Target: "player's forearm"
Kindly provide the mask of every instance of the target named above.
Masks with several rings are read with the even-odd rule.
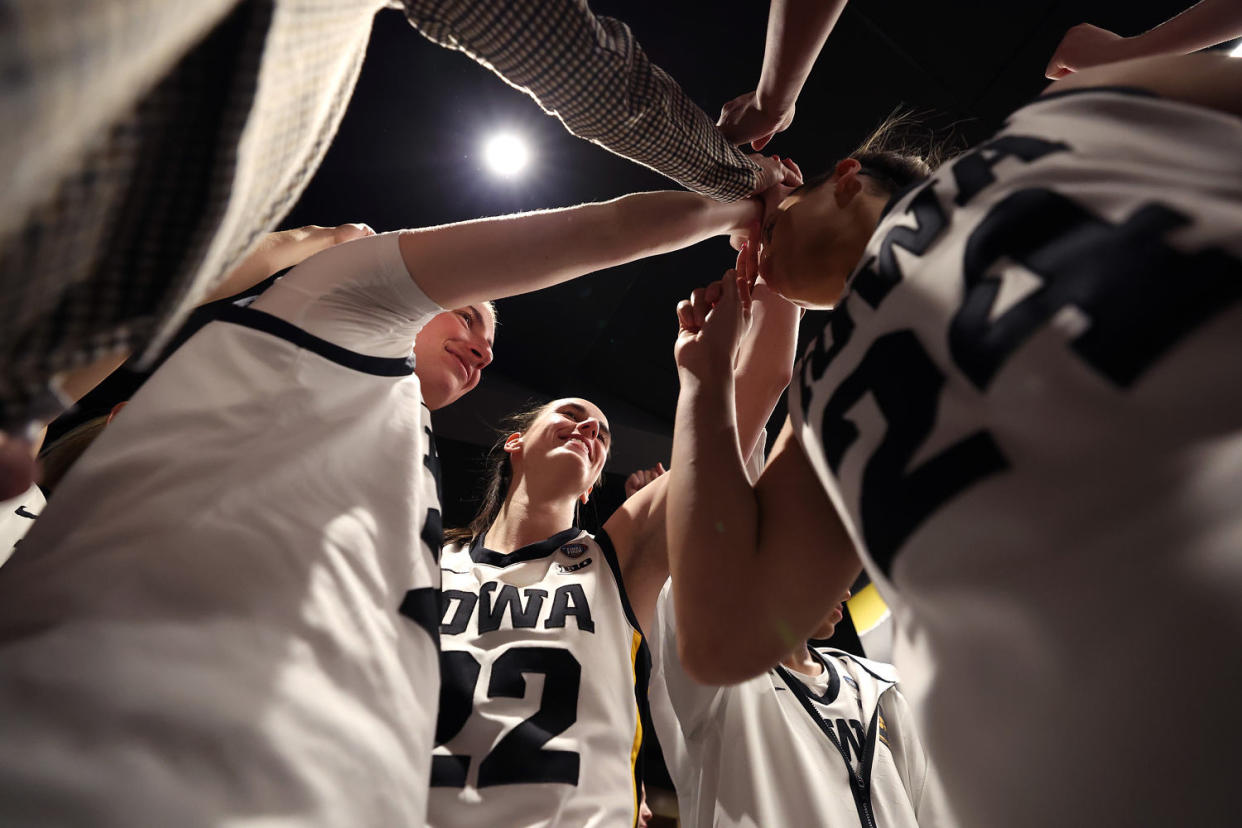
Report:
[[[1125,40],[1127,57],[1132,58],[1165,54],[1184,54],[1210,47],[1228,40],[1242,36],[1242,3],[1237,0],[1203,0],[1188,10],[1145,33]]]
[[[607,202],[462,223],[402,233],[400,241],[402,256],[411,275],[427,295],[443,307],[453,307],[535,291],[599,270],[648,256],[680,249],[715,235],[726,234],[754,219],[758,202],[748,201],[726,204],[692,193],[664,191],[629,195]]]
[[[667,495],[668,556],[682,661],[691,675],[698,675],[719,655],[718,644],[728,618],[751,617],[744,606],[751,597],[744,585],[755,582],[749,568],[757,562],[756,549],[758,511],[755,497],[740,455],[733,412],[734,385],[731,377],[704,380],[683,371],[681,392],[677,407],[672,458]]]
[[[737,428],[742,457],[749,458],[783,391],[790,381],[796,349],[800,309],[777,295],[767,292],[755,297],[752,306],[752,323],[750,333],[742,343],[735,376],[735,402],[737,417]]]
[[[820,51],[846,4],[846,0],[771,0],[762,72],[757,91],[758,104],[765,110],[786,112],[794,105]]]
[[[546,112],[556,115],[572,133],[663,174],[693,191],[731,202],[755,192],[760,180],[758,167],[723,138],[710,119],[668,74],[652,64],[628,27],[620,21],[595,15],[583,0],[543,0],[521,3],[483,3],[466,0],[403,0],[406,16],[426,37],[446,47],[462,51],[535,99]],[[579,72],[555,71],[562,66],[578,66]]]

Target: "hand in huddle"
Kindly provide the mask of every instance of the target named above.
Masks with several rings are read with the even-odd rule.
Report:
[[[758,153],[746,156],[759,167],[758,179],[751,195],[760,195],[775,186],[782,185],[789,187],[797,187],[803,183],[800,171],[797,170],[796,165],[790,166],[782,162],[780,156],[765,156]]]
[[[762,150],[775,134],[785,130],[792,122],[794,115],[794,106],[790,106],[788,110],[781,111],[762,107],[756,92],[752,91],[738,96],[723,105],[717,126],[728,141],[736,146],[749,142],[753,150],[758,151]]]
[[[798,165],[790,158],[783,158],[773,155],[768,161],[776,161],[785,172],[784,178],[757,192],[752,196],[761,206],[758,220],[745,228],[730,234],[730,245],[736,250],[740,250],[742,243],[748,239],[754,240],[757,255],[761,228],[772,212],[776,210],[784,199],[804,183],[803,175]],[[754,158],[765,158],[762,156],[750,156]]]
[[[661,461],[649,469],[639,469],[628,476],[625,482],[625,492],[627,500],[640,490],[666,472]]]
[[[1107,30],[1085,23],[1070,28],[1064,36],[1046,67],[1045,76],[1055,81],[1083,69],[1127,59],[1131,56],[1128,51],[1128,39]]]
[[[677,307],[679,330],[674,352],[678,368],[698,377],[714,376],[719,377],[734,370],[740,344],[749,328],[751,319],[751,290],[757,278],[757,244],[747,240],[739,252],[735,269],[727,271],[720,280],[693,291],[689,299],[681,301]]]

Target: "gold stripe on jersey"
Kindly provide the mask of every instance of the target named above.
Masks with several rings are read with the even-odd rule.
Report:
[[[637,824],[637,812],[640,795],[637,764],[643,741],[643,728],[641,711],[637,703],[638,683],[637,660],[643,641],[641,633],[632,629],[632,635],[630,659],[632,675],[636,689],[635,708],[635,716],[636,728],[631,753],[631,775],[633,790],[632,800],[636,805],[634,824]]]
[[[848,609],[858,635],[862,635],[874,628],[886,617],[889,611],[885,601],[880,595],[874,583],[868,583],[865,587],[852,596],[847,602]]]

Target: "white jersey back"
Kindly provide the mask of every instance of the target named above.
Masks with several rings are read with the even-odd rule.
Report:
[[[642,738],[640,706],[644,706],[651,659],[624,592],[616,555],[605,532],[594,536],[575,528],[505,555],[487,549],[483,537],[470,546],[449,545],[442,554],[443,610],[440,626],[443,680],[432,770],[428,824],[432,826],[616,826],[636,824]]]
[[[1208,666],[1230,658],[1242,634],[1242,203],[1242,120],[1128,90],[1083,90],[1044,97],[1015,113],[999,135],[937,172],[932,181],[899,199],[881,221],[841,303],[796,370],[789,403],[797,437],[856,540],[898,623],[893,656],[959,817],[978,826],[1117,825],[1221,824],[1242,810],[1242,790],[1233,780],[1232,744],[1242,732],[1242,672]]]
[[[952,826],[908,708],[897,687],[894,668],[827,648],[811,650],[824,671],[812,678],[780,666],[741,684],[724,687],[703,686],[686,675],[678,658],[670,585],[660,595],[652,641],[651,717],[677,791],[681,825],[697,828],[757,828],[769,826],[853,826],[895,828],[918,826]]]
[[[423,820],[439,681],[436,641],[439,523],[436,456],[411,359],[347,351],[346,344],[374,351],[372,340],[329,342],[264,311],[237,307],[196,333],[150,380],[72,469],[0,575],[0,822],[11,824],[126,826],[259,822],[340,826],[420,824]],[[331,250],[326,264],[313,258],[272,289],[305,294],[305,277],[326,266],[342,285],[379,282],[390,295],[379,308],[334,296],[352,325],[368,318],[408,349],[418,328],[438,310],[404,272],[394,236],[363,240]]]

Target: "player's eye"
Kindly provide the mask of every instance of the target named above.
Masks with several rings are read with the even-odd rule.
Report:
[[[464,321],[467,327],[470,328],[473,326],[474,320],[472,316],[467,312],[458,312],[458,314]]]

